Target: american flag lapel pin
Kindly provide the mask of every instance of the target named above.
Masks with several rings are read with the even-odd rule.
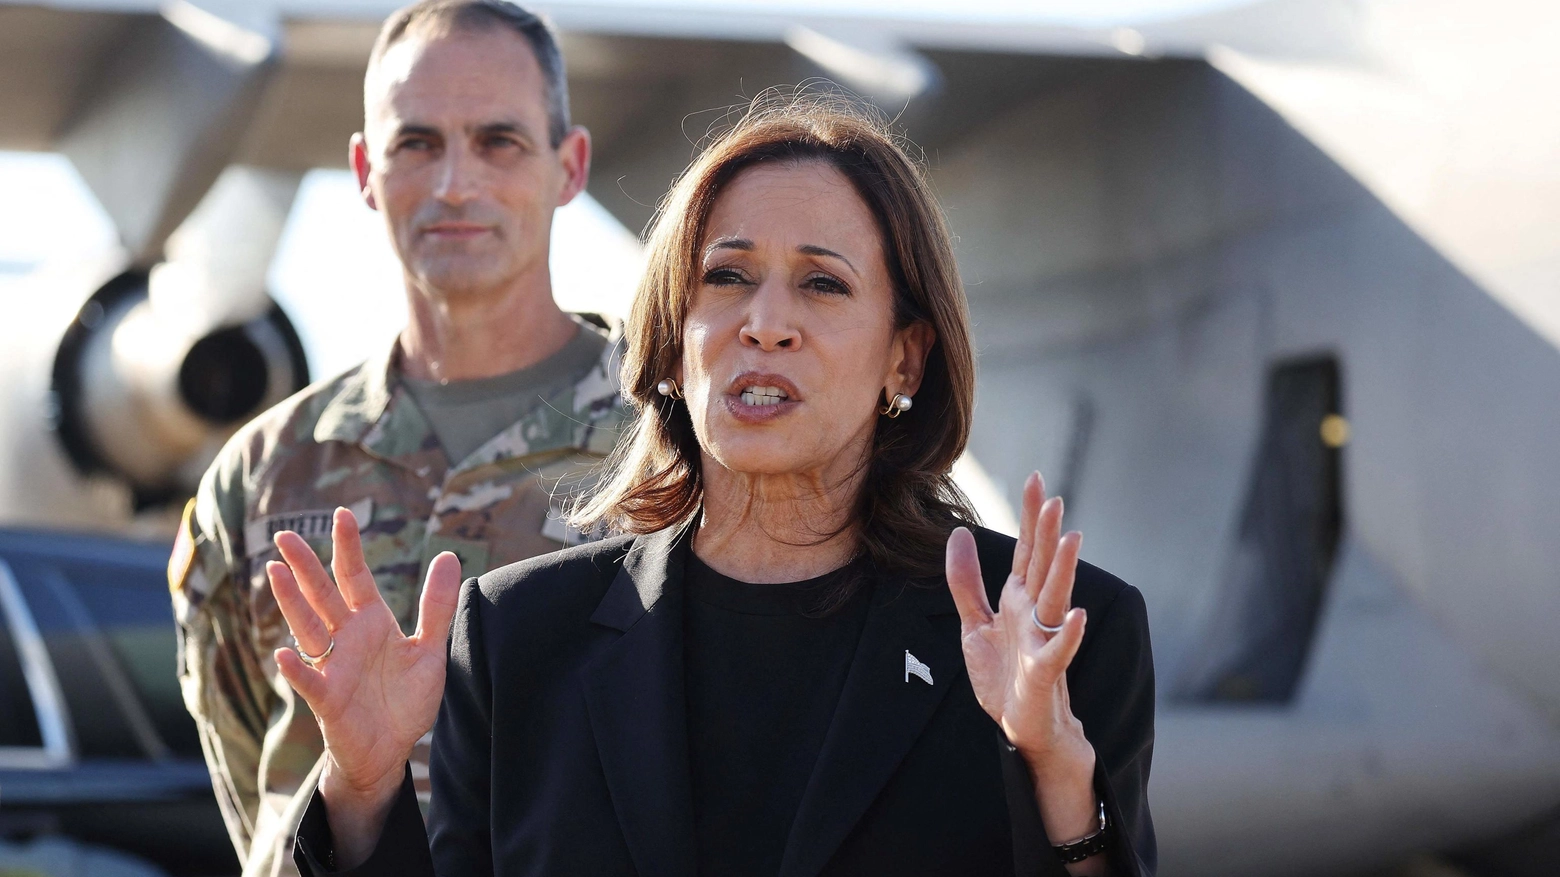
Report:
[[[929,666],[915,658],[907,649],[905,655],[905,666],[904,681],[908,682],[910,677],[914,675],[929,685],[934,684]]]

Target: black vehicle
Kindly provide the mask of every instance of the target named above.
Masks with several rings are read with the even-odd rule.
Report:
[[[12,841],[53,834],[119,849],[145,858],[174,875],[235,874],[239,869],[215,800],[194,723],[184,708],[176,675],[176,635],[166,581],[168,547],[106,537],[0,529],[0,835]]]

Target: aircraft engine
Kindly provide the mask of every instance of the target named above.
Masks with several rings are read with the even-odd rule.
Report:
[[[105,474],[129,485],[137,509],[189,494],[223,442],[242,423],[308,384],[308,372],[303,350],[290,322],[274,303],[258,316],[242,322],[203,305],[200,276],[190,276],[185,266],[164,262],[148,272],[131,269],[110,280],[83,304],[59,344],[52,371],[53,428],[73,466],[83,475]]]

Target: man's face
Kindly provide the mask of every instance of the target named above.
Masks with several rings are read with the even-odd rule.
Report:
[[[589,160],[589,136],[581,129],[572,130],[556,150],[549,143],[545,77],[528,43],[517,33],[498,29],[478,32],[456,32],[430,38],[408,36],[387,51],[366,87],[366,131],[353,141],[352,159],[367,204],[383,213],[407,275],[417,286],[442,298],[504,291],[522,276],[546,271],[552,213],[583,189]]]

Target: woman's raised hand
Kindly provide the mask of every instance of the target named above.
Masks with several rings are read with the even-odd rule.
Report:
[[[273,654],[283,676],[306,701],[320,724],[328,755],[321,783],[337,845],[338,866],[351,837],[366,831],[370,850],[402,781],[405,764],[417,742],[434,724],[444,688],[447,632],[457,604],[461,567],[454,554],[443,552],[431,561],[420,601],[416,633],[404,637],[394,615],[383,600],[364,559],[357,521],[347,509],[334,510],[332,567],[334,582],[305,541],[293,532],[279,532],[274,541],[285,562],[270,562],[266,568],[273,592],[300,650],[280,649]],[[312,667],[298,653],[316,657]]]
[[[1084,609],[1069,609],[1081,537],[1077,531],[1061,535],[1062,499],[1045,499],[1042,479],[1036,472],[1025,482],[1019,535],[1011,569],[994,612],[985,590],[973,535],[965,528],[955,529],[947,546],[947,578],[961,618],[963,654],[976,698],[1027,761],[1039,792],[1042,814],[1053,842],[1062,843],[1087,835],[1096,816],[1092,785],[1095,754],[1070,706],[1065,673],[1081,643],[1086,622]]]

